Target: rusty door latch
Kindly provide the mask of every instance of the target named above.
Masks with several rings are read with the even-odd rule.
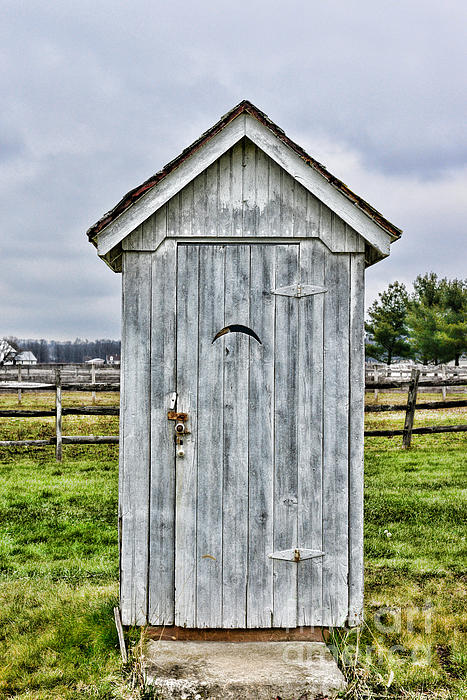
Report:
[[[184,457],[185,453],[183,445],[183,439],[185,435],[189,435],[191,433],[187,430],[186,423],[188,420],[188,415],[187,413],[172,411],[168,411],[167,415],[168,419],[175,421],[174,431],[175,437],[176,447],[176,451],[177,457],[181,458]]]

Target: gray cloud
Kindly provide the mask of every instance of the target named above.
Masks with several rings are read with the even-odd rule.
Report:
[[[127,191],[160,168],[239,100],[248,97],[349,184],[407,232],[390,259],[369,271],[369,297],[388,281],[398,276],[410,279],[428,269],[450,270],[441,274],[464,276],[465,259],[451,254],[465,241],[462,169],[466,161],[465,118],[466,109],[464,28],[467,20],[467,6],[459,0],[395,3],[387,0],[314,3],[259,1],[237,6],[222,0],[201,2],[79,2],[1,2],[0,44],[2,108],[0,115],[0,239],[2,304],[0,335],[94,336],[119,334],[120,282],[96,257],[84,236],[84,230]]]

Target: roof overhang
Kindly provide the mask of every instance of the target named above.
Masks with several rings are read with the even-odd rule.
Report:
[[[88,230],[89,240],[97,247],[99,255],[114,269],[112,262],[118,255],[121,241],[198,175],[244,137],[248,138],[266,153],[273,160],[363,237],[372,249],[372,263],[388,255],[390,243],[399,238],[402,232],[381,215],[378,211],[353,192],[343,183],[286,136],[284,132],[251,103],[244,101],[226,115],[215,125],[175,159],[143,184],[130,192],[109,212]]]

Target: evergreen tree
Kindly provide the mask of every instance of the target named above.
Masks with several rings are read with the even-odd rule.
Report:
[[[369,322],[364,325],[370,336],[370,341],[366,346],[366,354],[370,357],[389,364],[397,357],[408,357],[410,353],[410,345],[407,339],[408,331],[407,327],[408,295],[404,284],[395,281],[389,285],[387,290],[379,294],[378,299],[374,301],[368,312]]]
[[[456,279],[450,280],[444,279],[441,283],[441,296],[444,313],[440,330],[440,336],[446,347],[446,353],[455,361],[455,365],[458,366],[461,355],[467,352],[467,280],[460,280]]]
[[[424,364],[432,363],[436,364],[449,362],[453,359],[458,366],[460,356],[467,351],[467,280],[457,280],[439,279],[435,273],[429,273],[422,276],[418,276],[414,283],[414,293],[410,302],[410,309],[408,321],[411,332],[411,340],[414,356]]]

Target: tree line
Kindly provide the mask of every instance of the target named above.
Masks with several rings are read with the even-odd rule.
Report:
[[[404,284],[397,281],[390,284],[386,290],[381,293],[368,310],[368,321],[365,326],[367,332],[366,357],[389,364],[398,359],[410,358],[423,364],[438,364],[453,361],[457,367],[461,356],[467,353],[467,280],[440,278],[435,273],[431,272],[417,277],[413,285],[414,291],[409,294]]]
[[[120,340],[103,339],[93,340],[85,340],[77,338],[73,341],[60,341],[41,339],[23,339],[11,337],[6,340],[18,351],[30,351],[36,356],[38,363],[81,363],[97,357],[104,359],[109,356],[120,357],[120,350],[121,344]]]
[[[381,292],[368,310],[366,353],[367,358],[390,364],[394,361],[409,358],[424,364],[436,364],[454,361],[457,366],[462,355],[467,354],[467,280],[439,278],[434,272],[416,277],[413,293],[409,293],[404,284],[397,281],[391,283],[385,291]],[[121,340],[101,339],[91,341],[77,338],[73,341],[60,341],[41,339],[21,339],[11,336],[8,341],[17,351],[30,350],[35,355],[39,363],[80,363],[95,357],[120,357]]]

